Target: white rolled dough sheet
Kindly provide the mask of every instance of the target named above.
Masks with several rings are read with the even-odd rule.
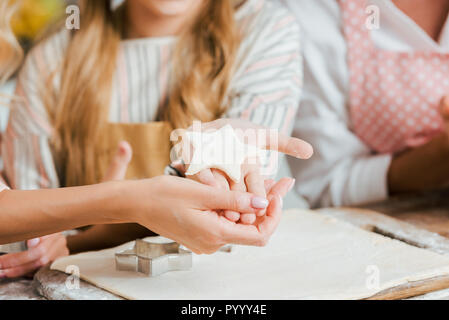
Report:
[[[205,255],[193,257],[193,268],[189,271],[181,271],[171,272],[155,278],[150,278],[137,273],[116,271],[114,256],[116,252],[133,247],[133,242],[112,249],[75,255],[58,259],[50,268],[64,272],[68,266],[74,265],[79,267],[81,278],[106,290],[129,299],[317,299],[360,299],[370,297],[383,290],[410,282],[428,279],[438,276],[449,275],[449,258],[429,251],[411,246],[399,241],[360,229],[344,222],[309,211],[292,210],[285,212],[281,224],[267,247],[262,248],[239,246],[234,248],[231,253],[219,252],[210,256]],[[379,281],[375,281],[377,272]]]

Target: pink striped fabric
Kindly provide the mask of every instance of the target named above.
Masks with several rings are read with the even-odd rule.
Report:
[[[294,18],[287,10],[272,2],[264,0],[248,0],[236,11],[236,21],[244,36],[239,52],[235,73],[229,93],[229,110],[225,116],[233,118],[246,118],[258,124],[281,130],[286,133],[290,132],[294,115],[299,104],[302,84],[302,64],[300,52],[300,39],[299,28]],[[52,188],[60,186],[49,143],[53,129],[49,120],[40,92],[42,85],[48,86],[45,80],[51,73],[58,75],[53,83],[49,84],[51,89],[57,94],[59,86],[59,71],[69,39],[69,33],[63,30],[41,44],[29,54],[19,76],[17,92],[21,102],[14,102],[11,107],[10,121],[6,135],[7,141],[2,144],[6,176],[12,187],[23,189]],[[155,121],[159,110],[166,106],[172,79],[170,75],[173,68],[171,64],[172,49],[176,42],[176,38],[151,38],[122,41],[117,61],[117,71],[114,78],[109,115],[111,123],[143,123]]]

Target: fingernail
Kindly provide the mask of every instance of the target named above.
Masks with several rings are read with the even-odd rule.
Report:
[[[296,182],[296,179],[292,179],[291,185],[290,186],[288,190],[289,193],[293,188]]]
[[[278,196],[278,197],[280,201],[281,209],[283,208],[283,200],[281,196]]]
[[[40,240],[40,238],[36,238],[29,240],[27,243],[28,247],[34,247],[39,244]]]
[[[258,209],[264,209],[268,207],[269,203],[267,199],[260,197],[253,197],[251,203],[253,208]]]

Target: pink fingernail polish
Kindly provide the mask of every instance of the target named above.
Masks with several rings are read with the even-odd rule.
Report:
[[[268,207],[269,203],[267,199],[260,197],[253,197],[251,203],[252,207],[256,209],[264,209]]]

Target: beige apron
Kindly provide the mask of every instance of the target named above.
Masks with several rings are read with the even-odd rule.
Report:
[[[148,123],[128,124],[130,123],[108,123],[102,131],[99,140],[95,149],[96,157],[96,168],[98,183],[106,172],[113,158],[117,151],[118,145],[121,141],[127,141],[131,146],[133,150],[133,156],[127,171],[126,179],[136,179],[149,178],[164,174],[164,169],[170,162],[170,151],[171,147],[170,138],[170,125],[166,122],[152,122]]]

